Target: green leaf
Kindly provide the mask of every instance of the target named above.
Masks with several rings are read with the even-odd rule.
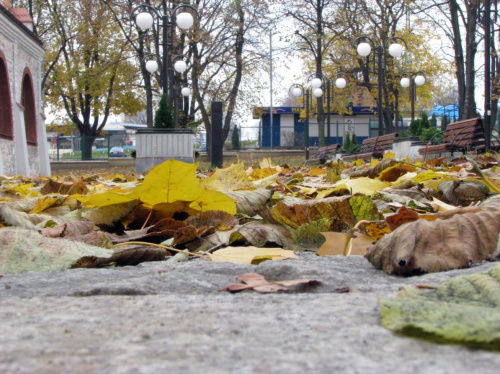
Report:
[[[382,299],[378,302],[381,306],[381,321],[383,326],[395,332],[443,343],[460,344],[493,350],[500,350],[500,315],[499,311],[500,303],[500,265],[486,271],[465,276],[456,277],[446,282],[434,291],[421,291],[412,287],[405,287],[396,299]]]
[[[18,273],[30,271],[49,271],[70,268],[76,263],[84,258],[88,258],[94,260],[101,258],[109,258],[115,253],[111,250],[90,245],[80,242],[63,239],[57,239],[44,237],[36,231],[19,228],[2,228],[0,231],[0,241],[2,244],[0,247],[0,273]]]

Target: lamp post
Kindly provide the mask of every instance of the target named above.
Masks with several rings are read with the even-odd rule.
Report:
[[[306,156],[306,160],[309,160],[309,90],[304,88],[301,84],[292,84],[289,90],[290,94],[295,97],[303,96],[305,91],[305,98],[306,102],[305,106],[306,110],[306,120],[304,132],[304,137]]]
[[[333,98],[334,90],[335,86],[340,89],[345,88],[347,83],[345,78],[341,74],[337,74],[334,78],[336,78],[334,86],[331,84],[332,80],[319,73],[313,73],[308,78],[308,83],[310,84],[313,95],[318,98],[323,96],[323,92],[322,87],[324,82],[326,83],[327,107],[327,144],[330,145],[331,143],[331,102]]]
[[[484,39],[485,47],[485,90],[484,113],[484,125],[483,123],[485,134],[485,150],[490,152],[491,142],[491,59],[491,4],[491,0],[484,0],[484,23],[485,35]]]
[[[412,73],[408,73],[409,77],[403,77],[400,81],[400,85],[404,88],[410,87],[411,111],[411,120],[413,121],[415,117],[415,106],[416,90],[416,86],[421,86],[426,83],[426,79],[425,72],[421,71]]]
[[[394,58],[400,57],[406,44],[405,40],[399,37],[390,37],[385,44],[376,45],[373,39],[364,35],[357,38],[353,41],[352,46],[357,49],[357,53],[362,57],[367,57],[371,54],[372,46],[376,49],[378,63],[376,68],[375,59],[373,59],[373,71],[378,73],[378,135],[383,135],[384,130],[383,107],[383,96],[384,74],[384,70],[386,66],[386,51]],[[392,125],[389,121],[389,131],[392,132]],[[400,40],[404,45],[398,43]],[[362,42],[363,39],[369,42]],[[389,45],[392,41],[393,43]]]
[[[175,59],[179,57],[183,58],[182,54],[173,58],[170,55],[170,50],[173,45],[174,25],[185,31],[189,30],[194,25],[194,19],[192,14],[186,11],[189,9],[196,14],[198,20],[201,18],[196,8],[188,4],[180,4],[171,11],[164,14],[161,11],[149,4],[142,4],[135,7],[131,13],[131,19],[137,11],[141,11],[135,18],[136,24],[144,33],[154,25],[154,20],[153,15],[156,15],[156,30],[162,29],[161,45],[162,49],[162,55],[161,59],[159,53],[160,40],[159,33],[154,33],[156,52],[155,56],[157,60],[151,60],[146,62],[146,69],[151,75],[158,70],[158,60],[161,64],[161,71],[160,76],[162,92],[167,95],[169,104],[174,110],[175,119],[177,122],[177,101],[174,97],[176,94],[174,84],[174,70],[179,73],[184,73],[188,67],[185,61],[181,60],[174,63]],[[182,13],[178,13],[181,9]]]

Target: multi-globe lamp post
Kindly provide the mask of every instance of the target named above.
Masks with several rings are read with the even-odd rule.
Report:
[[[416,86],[420,86],[424,85],[426,81],[426,77],[424,71],[419,71],[414,73],[410,73],[408,77],[403,77],[400,81],[400,85],[404,88],[410,88],[411,112],[411,120],[414,120],[415,116],[415,108],[416,90]]]
[[[330,145],[331,129],[331,120],[330,115],[331,109],[330,104],[333,91],[333,87],[331,84],[331,80],[318,73],[314,73],[307,78],[310,89],[306,88],[299,84],[294,84],[290,87],[289,92],[291,95],[297,98],[305,95],[306,122],[304,132],[304,138],[306,153],[306,160],[309,160],[309,148],[310,144],[309,131],[309,122],[310,92],[317,98],[323,97],[324,92],[322,88],[324,82],[326,83],[327,101],[327,129],[328,145]],[[344,77],[338,75],[335,82],[335,86],[340,89],[345,88],[347,83]]]
[[[405,40],[399,37],[390,37],[385,44],[376,45],[373,39],[368,36],[364,35],[357,38],[353,41],[352,46],[356,49],[358,54],[362,57],[368,57],[372,50],[372,46],[376,49],[377,61],[377,65],[375,65],[375,59],[373,59],[373,71],[378,73],[378,135],[383,135],[384,129],[383,102],[384,71],[387,65],[386,61],[387,53],[394,58],[397,58],[401,56],[406,45]],[[392,132],[392,125],[389,120],[389,131]],[[362,40],[367,40],[367,42]]]
[[[195,7],[188,4],[182,4],[177,6],[170,12],[164,14],[159,10],[148,4],[141,4],[134,8],[131,13],[131,18],[137,11],[141,11],[135,18],[136,25],[145,33],[154,25],[154,14],[156,17],[156,30],[162,29],[161,45],[162,53],[161,58],[159,52],[160,41],[159,32],[153,33],[155,40],[156,54],[152,55],[156,58],[146,62],[146,70],[151,74],[155,73],[159,67],[158,61],[161,64],[160,77],[162,92],[167,94],[169,105],[174,108],[175,118],[176,122],[178,112],[177,108],[176,89],[174,83],[174,71],[182,75],[187,69],[187,64],[183,59],[183,54],[172,58],[170,54],[170,50],[173,45],[174,29],[175,24],[180,30],[187,31],[194,25],[194,17],[187,9],[193,12],[198,20],[201,18]],[[181,91],[183,95],[187,92],[184,88]],[[191,93],[190,88],[188,95]]]
[[[318,98],[322,97],[324,92],[321,87],[323,86],[323,82],[327,83],[326,84],[327,116],[327,145],[331,145],[331,102],[334,96],[334,87],[341,89],[345,88],[347,84],[346,80],[341,74],[337,74],[334,78],[336,78],[334,86],[331,83],[333,79],[330,79],[319,73],[314,73],[307,79],[311,87],[313,95]],[[338,135],[337,137],[337,143],[338,141]]]
[[[290,88],[289,92],[293,97],[297,98],[305,94],[305,98],[306,120],[304,130],[304,141],[306,156],[306,160],[310,159],[309,158],[309,99],[310,97],[309,90],[304,88],[302,85],[294,83]]]

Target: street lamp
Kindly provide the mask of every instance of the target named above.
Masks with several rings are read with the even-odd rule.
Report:
[[[311,87],[313,95],[318,98],[323,96],[324,93],[322,87],[323,85],[323,81],[326,82],[327,118],[327,144],[330,145],[331,143],[331,101],[333,97],[334,90],[334,86],[338,88],[341,89],[345,88],[347,83],[345,79],[341,74],[337,74],[335,82],[333,87],[331,83],[332,80],[319,73],[315,73],[308,76],[308,81]]]
[[[179,57],[184,57],[181,55],[171,58],[169,49],[173,46],[174,27],[176,24],[178,28],[185,31],[191,28],[194,23],[193,15],[186,10],[190,9],[195,14],[198,20],[201,18],[197,10],[192,5],[186,4],[180,4],[171,11],[164,14],[159,10],[149,4],[141,4],[134,8],[131,13],[131,19],[138,9],[140,12],[135,18],[136,25],[144,32],[153,27],[154,23],[153,15],[156,15],[156,29],[163,28],[161,44],[162,50],[162,58],[159,57],[159,48],[160,42],[159,37],[159,33],[154,33],[156,52],[155,56],[157,60],[151,60],[146,62],[146,70],[151,74],[157,71],[159,66],[158,61],[161,63],[161,69],[160,78],[162,85],[162,92],[167,94],[169,105],[174,108],[175,118],[177,121],[177,101],[174,97],[176,94],[174,86],[174,70],[179,73],[184,73],[187,68],[186,62],[182,60],[175,62],[172,70],[172,63]]]
[[[305,94],[306,106],[305,104],[306,112],[306,120],[304,132],[304,137],[306,156],[306,160],[309,160],[309,105],[310,95],[309,90],[304,88],[301,84],[292,84],[289,90],[289,94],[290,94],[296,98]]]
[[[404,48],[406,48],[406,44],[405,40],[399,37],[390,37],[385,44],[376,45],[373,39],[364,35],[355,39],[352,44],[353,48],[357,48],[357,53],[362,57],[367,57],[371,54],[372,46],[377,49],[377,53],[378,66],[376,69],[375,60],[373,58],[373,71],[378,73],[378,135],[383,135],[384,130],[383,107],[383,95],[384,73],[384,69],[386,65],[386,51],[394,58],[400,57],[403,53]],[[389,121],[389,131],[392,132],[392,125]],[[362,42],[362,40],[366,40],[369,42]],[[399,43],[400,40],[403,44]]]
[[[409,77],[403,77],[400,81],[400,85],[404,88],[410,87],[411,111],[411,119],[413,122],[415,115],[415,106],[416,90],[416,86],[421,86],[426,83],[426,79],[425,72],[421,71],[417,71],[419,72],[409,73]]]

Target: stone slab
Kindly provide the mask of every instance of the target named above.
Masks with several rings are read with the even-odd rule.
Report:
[[[466,269],[408,278],[390,276],[375,269],[362,257],[318,257],[310,253],[303,253],[300,260],[269,261],[256,266],[211,262],[199,259],[184,263],[159,262],[142,264],[135,267],[66,270],[53,272],[6,275],[0,280],[0,373],[298,373],[432,373],[441,374],[498,373],[500,354],[451,345],[441,345],[396,335],[382,327],[379,322],[378,298],[395,296],[401,286],[411,284],[439,284],[455,276],[485,270],[499,264],[485,263]],[[318,287],[298,287],[290,293],[264,294],[249,292],[234,294],[217,291],[245,272],[258,272],[270,280],[301,278],[314,278],[323,282]],[[333,291],[348,286],[352,292],[340,294]]]

